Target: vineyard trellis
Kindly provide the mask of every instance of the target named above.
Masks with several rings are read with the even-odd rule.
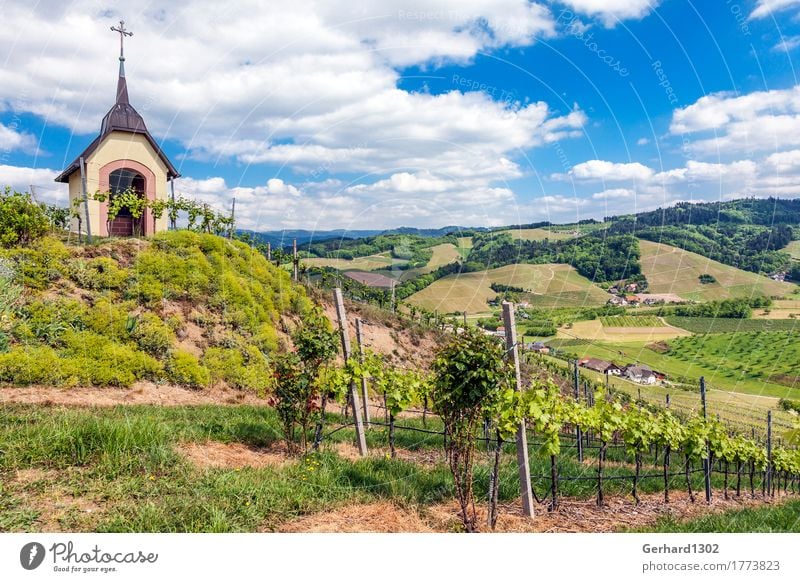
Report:
[[[411,426],[399,421],[405,413],[438,416],[429,410],[428,403],[432,401],[434,410],[442,410],[435,387],[435,378],[415,370],[405,370],[388,366],[377,356],[366,354],[363,360],[353,357],[324,377],[343,405],[363,378],[369,378],[373,389],[386,395],[383,407],[388,410],[388,422],[371,421],[373,426],[387,428],[391,457],[396,454],[396,431],[411,431],[441,438],[443,447],[452,446],[454,438],[459,438],[460,455],[468,442],[484,444],[493,454],[489,493],[489,526],[493,527],[496,517],[491,505],[496,504],[499,457],[520,424],[524,422],[527,454],[549,460],[550,474],[527,474],[533,483],[532,494],[542,504],[549,498],[549,510],[557,510],[559,502],[559,484],[575,481],[594,481],[598,506],[605,505],[605,485],[612,481],[630,481],[633,503],[640,503],[640,483],[656,478],[664,482],[664,503],[669,503],[672,479],[683,477],[688,495],[694,500],[693,477],[701,473],[707,486],[707,501],[711,497],[710,476],[715,474],[723,477],[723,497],[729,497],[730,477],[734,475],[736,496],[741,496],[743,479],[748,478],[751,497],[759,487],[765,500],[774,497],[776,488],[782,484],[784,491],[797,491],[800,477],[800,449],[775,444],[769,430],[766,442],[737,432],[713,416],[687,415],[674,409],[623,401],[618,394],[608,391],[602,383],[583,383],[583,391],[577,385],[572,398],[565,397],[552,381],[535,380],[521,392],[501,386],[487,407],[478,408],[488,421],[482,433],[471,415],[465,432],[448,434],[446,417],[444,430]],[[593,455],[596,475],[564,473],[560,460],[562,449],[574,449]],[[472,470],[461,468],[461,507],[466,530],[475,530],[474,511],[468,512]],[[633,469],[624,474],[607,474],[608,455],[612,452],[625,466]],[[460,369],[456,359],[448,363],[448,375]],[[645,470],[646,461],[649,457],[658,471]],[[543,482],[547,487],[543,496],[535,495]]]

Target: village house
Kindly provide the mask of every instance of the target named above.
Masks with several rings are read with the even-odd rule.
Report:
[[[537,353],[546,354],[550,354],[550,349],[547,345],[540,341],[537,341],[532,343],[526,344],[525,349],[528,351],[532,351]]]
[[[626,367],[624,373],[627,378],[635,382],[643,384],[651,385],[656,383],[658,379],[658,375],[650,368],[644,365],[633,365]]]
[[[607,302],[608,305],[621,306],[626,306],[628,303],[624,296],[616,296],[611,297]]]
[[[609,375],[615,375],[619,376],[621,373],[621,368],[612,362],[609,362],[604,360],[592,358],[587,358],[579,361],[579,365],[587,369]]]

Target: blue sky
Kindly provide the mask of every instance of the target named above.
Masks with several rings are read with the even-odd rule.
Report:
[[[78,1],[67,4],[45,0],[34,5],[2,4],[6,25],[0,33],[4,65],[0,71],[0,181],[25,190],[32,183],[38,199],[66,203],[66,192],[51,179],[96,136],[102,116],[114,100],[118,39],[108,28],[123,16],[134,34],[126,46],[130,99],[182,174],[176,189],[223,209],[235,195],[241,226],[266,230],[282,228],[378,228],[402,226],[493,225],[551,220],[561,222],[648,209],[682,200],[715,200],[746,196],[800,196],[800,0],[728,0],[693,2],[682,0],[567,0],[560,2],[517,0],[371,1],[356,3],[296,1],[236,2],[224,8],[208,0],[167,3]]]

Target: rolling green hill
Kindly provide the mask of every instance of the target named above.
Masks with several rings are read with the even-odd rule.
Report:
[[[554,240],[562,240],[572,238],[574,238],[574,234],[569,232],[552,231],[542,228],[533,228],[531,229],[511,229],[502,231],[498,231],[498,233],[506,233],[511,235],[512,239],[531,240],[543,240],[547,239]]]
[[[522,296],[533,305],[538,307],[581,306],[603,305],[609,296],[585,278],[579,275],[571,266],[558,264],[516,264],[489,270],[448,276],[438,280],[429,286],[411,296],[408,300],[410,304],[445,313],[455,312],[482,313],[490,311],[487,301],[498,294],[489,288],[492,283],[500,283],[532,291]]]
[[[243,244],[212,235],[183,231],[163,232],[148,240],[106,240],[87,246],[66,245],[52,236],[25,245],[0,250],[0,300],[3,308],[0,331],[0,383],[24,385],[127,387],[138,381],[164,382],[197,388],[218,384],[261,392],[273,384],[270,356],[289,347],[282,323],[287,318],[296,320],[312,307],[303,288],[292,284],[286,271],[273,266],[260,253]]]
[[[694,253],[671,246],[640,239],[641,261],[642,271],[649,283],[648,291],[652,293],[674,293],[686,299],[699,301],[763,295],[768,296],[786,296],[798,288],[793,284],[774,281],[766,277],[731,267]],[[704,274],[712,275],[717,283],[701,284],[698,277]]]

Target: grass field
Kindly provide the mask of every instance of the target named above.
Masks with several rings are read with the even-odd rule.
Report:
[[[687,331],[666,325],[658,318],[650,316],[633,317],[629,319],[652,319],[653,326],[607,326],[600,320],[581,321],[572,323],[569,327],[565,326],[557,331],[557,337],[566,338],[579,338],[588,340],[614,343],[635,342],[643,342],[648,343],[668,340],[678,337],[689,335]],[[612,320],[617,318],[608,318]]]
[[[604,304],[608,295],[579,274],[571,266],[559,264],[531,265],[527,264],[518,264],[505,266],[497,269],[444,277],[409,298],[407,302],[432,310],[437,310],[442,313],[460,312],[477,313],[486,313],[490,311],[487,301],[497,295],[490,287],[492,281],[533,291],[523,296],[536,307],[584,306],[595,306]]]
[[[708,318],[668,316],[664,318],[669,324],[697,334],[743,332],[776,331],[791,331],[800,332],[800,319],[744,319],[722,318]]]
[[[321,267],[328,266],[342,271],[351,270],[369,271],[388,268],[394,265],[400,265],[408,262],[405,260],[392,258],[389,252],[356,258],[351,260],[324,258],[312,258],[302,259],[302,262],[310,266]]]
[[[499,232],[511,234],[512,239],[516,240],[520,239],[525,240],[542,240],[546,239],[555,240],[562,240],[574,238],[574,233],[563,231],[552,231],[541,228],[535,228],[533,229],[511,229]]]
[[[787,296],[798,287],[793,284],[774,281],[766,277],[734,268],[711,260],[700,255],[667,245],[640,240],[642,270],[649,283],[648,291],[652,293],[675,293],[685,299],[701,301],[758,295],[773,296]],[[710,274],[716,279],[717,283],[701,284],[698,277],[703,274]]]
[[[409,269],[401,273],[400,280],[405,281],[412,279],[420,275],[429,273],[441,266],[458,261],[462,258],[462,255],[457,247],[449,242],[431,247],[432,257],[424,267],[413,269]]]
[[[119,406],[112,408],[68,408],[56,406],[11,405],[5,408],[0,430],[0,531],[195,532],[248,532],[280,530],[303,516],[326,513],[349,507],[356,511],[370,503],[384,502],[420,515],[438,515],[437,531],[453,531],[456,523],[452,478],[442,453],[442,436],[397,430],[396,442],[402,456],[392,460],[385,455],[387,431],[377,427],[366,432],[371,455],[363,459],[351,456],[353,433],[348,427],[325,439],[320,453],[291,458],[282,453],[278,417],[272,408],[248,406]],[[623,447],[609,449],[606,491],[609,496],[629,496],[630,486],[630,462]],[[519,493],[516,457],[513,441],[504,447],[500,470],[499,500],[505,504],[517,504]],[[530,461],[536,491],[545,489],[550,460],[532,438]],[[488,487],[490,454],[480,445],[475,467],[475,490],[478,503],[484,501]],[[593,498],[595,489],[594,480],[563,481],[559,486],[563,501]],[[564,447],[558,461],[561,477],[581,475],[592,469],[576,461],[574,448]],[[661,479],[642,480],[641,493],[655,493],[661,490]],[[682,476],[673,477],[671,489],[684,489]],[[398,423],[421,428],[420,419],[403,419]],[[428,429],[441,430],[438,419],[429,419]],[[564,528],[576,519],[569,512],[564,518]],[[702,475],[694,474],[694,488],[701,487]],[[714,475],[714,486],[720,487],[720,478]]]
[[[800,533],[800,500],[789,500],[784,503],[767,507],[761,506],[729,511],[717,514],[712,514],[688,520],[677,520],[673,517],[667,516],[660,518],[654,528],[640,529],[635,531],[652,531],[663,533],[756,533],[789,532]]]
[[[789,253],[794,260],[800,260],[800,241],[792,241],[783,249],[781,249],[785,252]]]

